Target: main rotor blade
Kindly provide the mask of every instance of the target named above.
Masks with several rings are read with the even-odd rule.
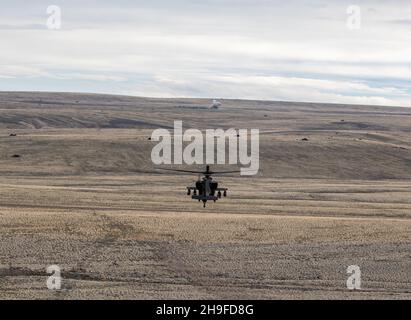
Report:
[[[172,169],[158,168],[155,170],[161,170],[168,171],[177,172],[192,173],[201,174],[204,172],[202,171],[194,171],[184,170]]]
[[[219,172],[209,171],[210,172],[204,171],[194,171],[188,170],[172,169],[160,168],[156,168],[156,170],[170,171],[173,172],[192,173],[196,174],[209,175],[219,175],[235,173],[239,173],[243,172],[241,170],[229,171],[223,171]]]
[[[234,173],[238,173],[242,172],[238,170],[236,171],[230,171],[214,172],[215,171],[211,172],[213,175],[218,174],[216,175],[221,174],[225,174]]]

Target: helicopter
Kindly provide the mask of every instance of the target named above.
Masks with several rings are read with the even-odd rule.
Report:
[[[218,187],[218,182],[213,180],[212,175],[216,175],[234,173],[238,173],[241,171],[228,171],[216,172],[210,171],[210,167],[208,164],[205,171],[175,170],[177,169],[160,169],[163,170],[186,173],[194,173],[199,175],[195,186],[191,186],[187,187],[187,195],[193,199],[199,202],[203,201],[203,206],[205,209],[207,201],[213,201],[215,202],[222,197],[227,197],[228,188],[222,188]],[[193,193],[193,195],[190,194]]]

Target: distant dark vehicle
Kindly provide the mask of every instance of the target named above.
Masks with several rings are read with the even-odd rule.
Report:
[[[190,196],[193,191],[191,198],[203,202],[205,208],[207,201],[213,201],[215,202],[223,196],[226,197],[228,189],[226,188],[218,188],[218,181],[213,181],[211,175],[215,175],[233,173],[238,173],[241,171],[234,171],[214,172],[210,171],[210,166],[206,165],[206,171],[190,171],[184,170],[164,169],[160,169],[162,170],[173,171],[178,172],[199,174],[199,178],[194,187],[187,187],[187,195]],[[202,174],[205,177],[200,178]]]
[[[16,137],[17,135],[18,134],[12,133],[8,136],[12,137]]]
[[[11,156],[13,157],[11,158],[20,158],[21,156],[17,154],[15,154]]]
[[[309,141],[309,139],[307,138],[303,138],[302,141]]]

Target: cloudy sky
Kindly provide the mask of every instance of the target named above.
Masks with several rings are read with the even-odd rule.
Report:
[[[233,98],[387,105],[411,106],[411,0],[290,0],[286,1],[268,0],[160,0],[141,1],[121,0],[112,1],[102,0],[56,0],[8,1],[0,0],[0,90],[87,92],[122,94],[156,97],[188,97]],[[47,9],[51,4],[61,7],[61,30],[49,30],[46,23],[48,18]],[[361,10],[361,29],[347,28],[347,7],[357,5]]]

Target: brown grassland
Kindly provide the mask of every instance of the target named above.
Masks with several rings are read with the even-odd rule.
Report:
[[[89,94],[29,93],[2,92],[0,96],[0,299],[333,299],[411,299],[411,109],[344,105],[226,100],[220,110],[208,110],[209,100],[193,99],[151,99]],[[228,176],[217,178],[229,191],[228,197],[204,207],[187,197],[185,188],[196,180],[197,176],[158,173],[149,156],[154,142],[147,140],[154,128],[172,128],[174,120],[183,120],[184,128],[260,128],[260,173],[253,177]],[[47,266],[57,264],[62,268],[63,288],[59,292],[46,289]],[[346,289],[347,269],[351,264],[360,266],[362,273],[362,290],[353,292]],[[215,170],[233,168],[229,166],[212,166]]]

